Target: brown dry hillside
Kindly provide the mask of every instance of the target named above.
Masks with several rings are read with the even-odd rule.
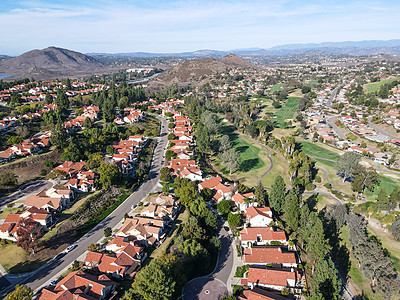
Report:
[[[8,74],[17,77],[22,75],[26,76],[33,76],[37,79],[46,79],[53,78],[56,76],[67,76],[72,74],[76,74],[95,71],[102,67],[101,63],[92,57],[81,53],[65,49],[54,47],[50,47],[40,50],[33,50],[25,53],[17,57],[7,58],[0,61],[0,74]]]
[[[157,76],[151,84],[151,86],[158,86],[176,84],[182,84],[197,83],[206,78],[217,73],[225,72],[225,71],[236,68],[256,68],[254,65],[234,54],[225,55],[221,60],[210,58],[196,59],[185,61]]]

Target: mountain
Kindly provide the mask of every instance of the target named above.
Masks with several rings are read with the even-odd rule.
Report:
[[[181,84],[183,85],[191,83],[198,83],[202,81],[207,81],[213,75],[217,73],[225,72],[230,69],[237,68],[257,68],[257,67],[240,57],[234,54],[228,54],[219,60],[212,58],[193,59],[185,61],[167,70],[155,78],[151,83],[152,86],[162,86],[174,84]]]
[[[365,48],[366,47],[370,48],[385,47],[395,47],[400,46],[400,39],[395,39],[391,40],[384,41],[380,40],[376,40],[356,41],[332,42],[313,43],[295,44],[287,44],[275,46],[265,50],[289,49],[293,50],[296,49],[306,49],[329,48],[340,48],[357,47],[361,47]]]
[[[34,77],[37,79],[50,79],[56,77],[77,76],[92,73],[102,67],[102,64],[92,57],[81,53],[61,48],[53,47],[49,47],[41,50],[33,50],[16,57],[7,58],[0,61],[0,73],[13,75],[13,77]]]

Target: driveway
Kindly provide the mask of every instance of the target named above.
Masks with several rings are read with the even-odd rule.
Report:
[[[18,283],[25,284],[33,290],[36,291],[45,286],[50,281],[56,278],[59,273],[64,271],[75,260],[84,254],[90,244],[96,243],[104,237],[104,228],[108,227],[113,228],[122,220],[125,214],[131,212],[131,206],[135,205],[155,189],[159,180],[160,172],[162,165],[163,155],[154,157],[148,179],[118,207],[107,217],[76,242],[77,247],[62,258],[58,260],[51,260],[47,263]],[[162,128],[160,137],[156,138],[157,142],[155,153],[163,151],[167,144],[168,122],[164,117],[157,116],[164,126]],[[3,297],[15,287],[11,286],[0,292],[0,298],[5,298]]]

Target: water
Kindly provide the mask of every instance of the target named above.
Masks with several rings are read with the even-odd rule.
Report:
[[[0,74],[0,78],[3,78],[11,76],[11,75],[4,74]]]

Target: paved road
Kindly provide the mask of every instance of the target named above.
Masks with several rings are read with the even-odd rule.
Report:
[[[255,140],[252,140],[247,138],[242,134],[238,131],[237,132],[241,138],[249,142],[257,143],[258,144],[264,149],[268,151],[268,152],[267,156],[270,162],[270,166],[268,170],[260,176],[261,177],[257,180],[257,184],[273,169],[274,165],[274,164],[270,156],[271,154],[271,153],[270,149],[263,144]]]
[[[368,126],[370,127],[380,134],[389,138],[390,139],[398,140],[399,138],[398,136],[394,135],[391,134],[383,130],[378,127],[372,122],[371,123],[372,116],[371,116],[367,118],[368,122]]]
[[[332,107],[332,103],[335,98],[337,93],[341,87],[342,88],[344,85],[344,83],[342,83],[342,84],[336,87],[332,92],[328,99],[327,105],[328,107]]]
[[[37,270],[31,275],[23,280],[21,283],[25,284],[34,290],[37,290],[44,286],[50,281],[60,272],[67,268],[70,264],[85,252],[90,244],[96,243],[104,237],[104,228],[109,227],[113,228],[115,226],[122,220],[125,214],[131,212],[131,206],[136,204],[151,192],[156,186],[159,180],[160,172],[164,159],[164,150],[167,146],[168,124],[168,120],[160,116],[156,116],[162,123],[162,127],[160,137],[157,139],[158,143],[156,147],[151,168],[149,175],[148,180],[141,185],[138,190],[129,196],[121,205],[89,232],[75,243],[79,246],[59,260],[52,260]],[[6,289],[0,293],[0,298],[3,298],[10,289]]]
[[[9,204],[29,195],[35,194],[41,190],[47,188],[53,187],[53,183],[51,181],[43,180],[37,180],[39,181],[34,181],[21,186],[17,191],[8,196],[4,197],[0,199],[0,207],[2,208]]]
[[[150,80],[154,78],[160,74],[162,73],[156,73],[149,77],[139,79],[135,80],[127,81],[127,84],[135,84],[145,82]]]
[[[340,139],[347,140],[347,138],[346,136],[341,130],[335,123],[337,116],[333,116],[328,118],[327,117],[327,122],[330,127],[334,130],[336,134]]]

